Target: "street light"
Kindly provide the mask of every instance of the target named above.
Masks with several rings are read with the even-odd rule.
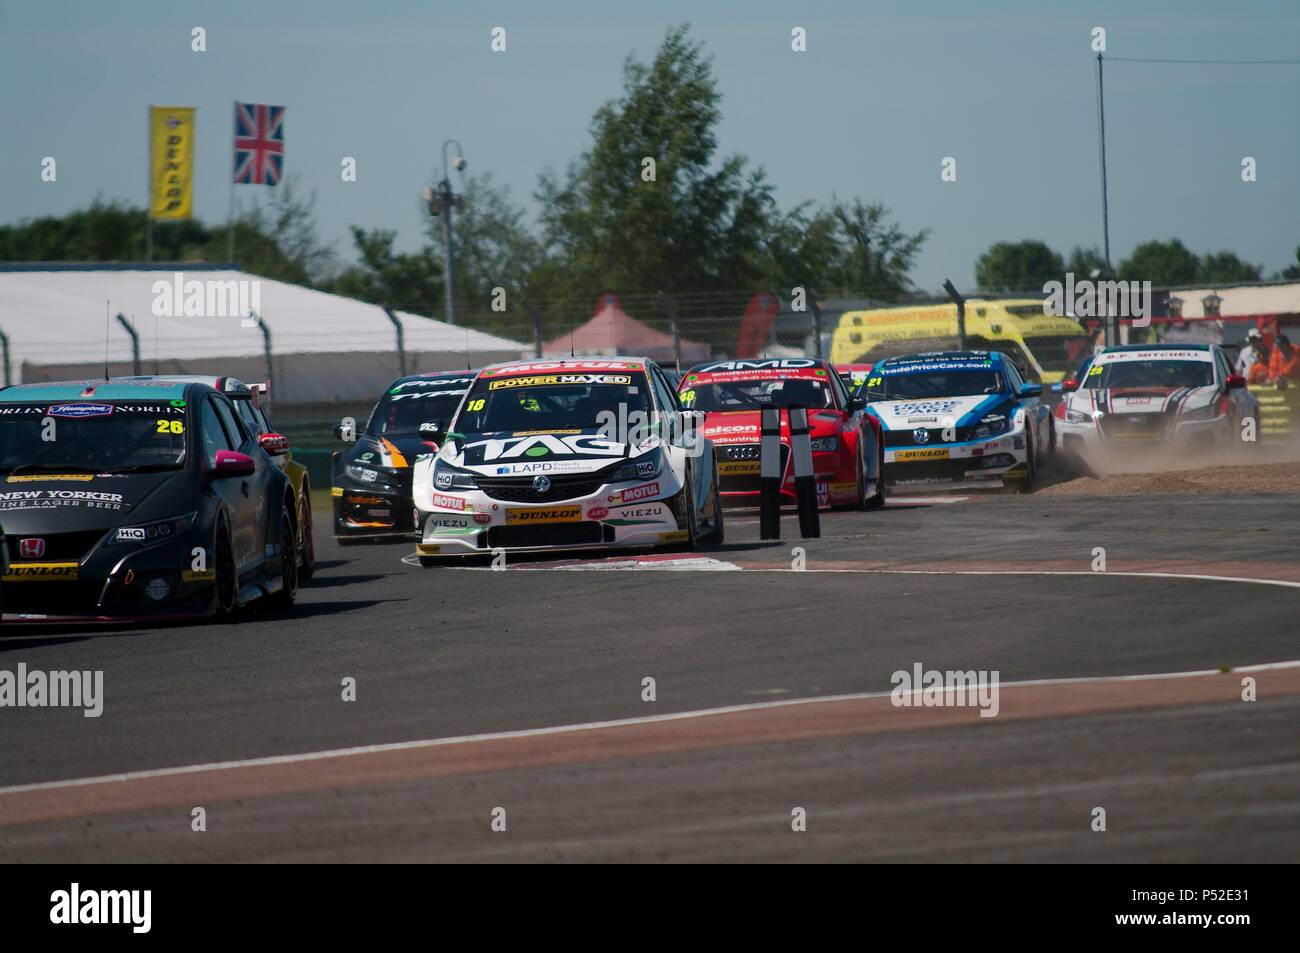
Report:
[[[442,166],[443,176],[436,188],[426,188],[422,194],[432,215],[441,218],[444,243],[444,280],[446,299],[446,320],[451,324],[456,324],[454,259],[452,220],[453,209],[464,209],[464,196],[453,193],[450,181],[450,171],[453,167],[460,174],[468,165],[458,141],[450,139],[444,142],[442,153],[443,162]],[[448,164],[447,149],[454,144],[456,153]]]

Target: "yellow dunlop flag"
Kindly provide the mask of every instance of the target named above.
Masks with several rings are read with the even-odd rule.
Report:
[[[150,194],[150,217],[154,219],[184,219],[192,216],[192,199],[195,108],[150,106],[151,151]]]

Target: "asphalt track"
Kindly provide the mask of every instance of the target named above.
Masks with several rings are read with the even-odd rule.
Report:
[[[80,710],[0,708],[0,861],[723,860],[1293,861],[1300,858],[1300,668],[1223,671],[1300,659],[1300,497],[1201,495],[1109,498],[1050,496],[895,500],[881,513],[823,513],[823,539],[799,541],[793,514],[784,519],[784,543],[759,543],[754,515],[731,512],[726,545],[690,558],[524,561],[501,573],[484,564],[429,570],[404,562],[409,544],[336,547],[318,525],[320,571],[289,614],[255,614],[235,625],[0,637],[0,669],[102,669],[106,699],[102,718],[84,719]],[[888,701],[892,672],[923,668],[998,671],[1002,686],[999,716],[982,719],[974,708],[899,708]],[[1258,701],[1240,700],[1242,677],[1257,680]],[[206,808],[207,831],[191,831],[192,807]],[[356,679],[356,702],[340,699],[344,677]],[[807,831],[791,831],[793,809],[806,810]],[[1107,831],[1092,830],[1095,807],[1106,809]],[[492,831],[493,808],[504,808],[506,831]],[[655,679],[656,700],[642,700],[644,678]],[[1126,676],[1192,672],[1181,678],[1131,679]]]

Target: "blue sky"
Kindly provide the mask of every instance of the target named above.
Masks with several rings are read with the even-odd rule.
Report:
[[[1289,2],[982,2],[520,3],[312,2],[81,2],[0,0],[0,102],[6,119],[0,139],[0,223],[82,207],[98,196],[144,203],[147,171],[146,110],[149,103],[198,106],[196,213],[207,221],[225,220],[233,99],[286,105],[286,167],[317,193],[320,234],[351,259],[348,225],[396,228],[403,249],[422,242],[418,194],[433,174],[444,138],[458,138],[475,173],[489,170],[532,210],[537,173],[562,167],[586,146],[592,111],[619,93],[622,61],[630,53],[649,58],[669,26],[686,20],[711,53],[723,96],[719,146],[765,167],[783,205],[857,196],[888,204],[905,228],[933,230],[913,275],[920,287],[935,290],[946,276],[970,287],[975,257],[994,241],[1040,238],[1061,252],[1101,239],[1092,27],[1106,28],[1109,56],[1235,59],[1299,59],[1300,4]],[[1180,236],[1196,253],[1227,248],[1272,272],[1293,260],[1300,228],[1300,66],[1178,66],[1107,62],[1106,76],[1112,247],[1116,263],[1142,239]],[[39,182],[43,156],[58,159],[58,182]],[[1258,182],[1241,183],[1241,157],[1258,159]],[[190,29],[207,29],[208,53],[190,52]],[[342,156],[358,159],[358,182],[340,181]],[[957,183],[939,181],[942,157],[957,158]],[[508,52],[490,52],[490,30],[507,29]],[[789,50],[793,26],[807,29],[808,52]]]

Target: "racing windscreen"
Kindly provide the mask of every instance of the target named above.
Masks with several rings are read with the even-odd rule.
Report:
[[[833,390],[826,379],[807,376],[773,376],[751,379],[715,380],[704,377],[691,381],[677,396],[683,407],[705,413],[756,410],[768,407],[784,407],[833,408],[835,404]]]
[[[1214,384],[1214,364],[1209,360],[1177,360],[1145,359],[1093,363],[1082,385],[1089,389],[1134,388],[1175,388],[1208,386]]]
[[[445,426],[453,416],[470,383],[470,378],[446,380],[419,380],[400,382],[389,389],[377,403],[367,424],[366,433],[375,437],[390,435],[417,434],[422,424],[440,422]]]
[[[610,372],[543,372],[480,378],[476,381],[455,424],[455,430],[462,433],[483,433],[579,430],[602,427],[611,419],[628,419],[637,412],[648,419],[652,409],[647,382],[643,371],[618,370]]]
[[[887,364],[876,367],[865,385],[866,396],[871,400],[895,399],[899,398],[912,399],[986,395],[1005,391],[1001,371],[988,360],[969,360],[941,361],[919,360]]]
[[[12,483],[21,471],[102,472],[115,473],[180,467],[185,456],[188,415],[184,400],[160,403],[83,401],[48,405],[6,405],[0,408],[0,471],[7,472]]]

